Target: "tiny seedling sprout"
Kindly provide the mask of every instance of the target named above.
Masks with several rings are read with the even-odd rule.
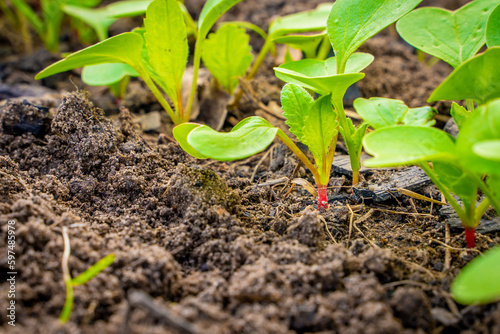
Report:
[[[68,264],[71,251],[69,238],[68,236],[67,227],[63,227],[62,231],[64,244],[64,251],[61,266],[62,264],[63,278],[66,289],[66,297],[63,309],[60,315],[59,319],[63,324],[69,320],[72,311],[74,298],[74,292],[73,288],[76,286],[83,285],[107,268],[115,261],[115,254],[110,254],[100,260],[85,271],[76,277],[72,279]]]

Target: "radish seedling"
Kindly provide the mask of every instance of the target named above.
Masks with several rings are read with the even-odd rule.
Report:
[[[75,286],[83,285],[107,268],[115,261],[115,254],[110,254],[100,260],[85,271],[76,277],[72,279],[68,265],[69,258],[71,251],[69,239],[67,232],[67,228],[63,226],[64,251],[62,261],[63,278],[66,288],[66,297],[64,306],[59,318],[59,319],[63,324],[69,320],[72,310],[74,297],[73,290]]]
[[[356,130],[351,120],[346,117],[342,101],[347,88],[365,76],[360,72],[374,60],[372,55],[361,53],[353,54],[360,45],[376,33],[414,8],[421,0],[405,1],[384,1],[338,0],[331,8],[327,22],[328,34],[337,56],[324,60],[307,59],[287,63],[275,69],[277,77],[290,83],[283,88],[281,98],[285,117],[292,133],[296,135],[297,139],[307,145],[313,156],[316,164],[311,163],[290,138],[281,130],[272,126],[260,117],[252,117],[241,121],[228,133],[218,133],[206,126],[191,124],[182,125],[174,128],[174,135],[186,152],[198,158],[210,158],[220,160],[233,160],[245,158],[263,150],[278,136],[299,158],[312,173],[318,189],[318,208],[328,206],[326,191],[339,131],[344,136],[351,158],[354,185],[358,182],[359,162],[362,139],[368,124],[363,124]],[[292,21],[284,21],[279,24],[285,34]],[[309,89],[322,95],[315,101],[305,89]],[[309,22],[311,26],[320,23],[316,18]]]
[[[351,0],[338,0],[333,5],[327,20],[327,30],[330,41],[335,52],[335,56],[324,61],[306,59],[294,62],[289,62],[275,68],[276,76],[283,81],[300,85],[322,95],[330,94],[332,104],[336,111],[338,129],[346,144],[350,158],[353,177],[353,184],[357,184],[359,179],[361,144],[367,125],[363,124],[357,130],[350,119],[346,117],[343,104],[343,98],[348,87],[363,78],[365,74],[357,73],[362,70],[372,62],[373,56],[361,53],[354,53],[365,41],[413,9],[422,0],[402,1],[389,1],[379,0],[373,1]]]
[[[331,105],[329,95],[324,96],[315,101],[307,91],[297,85],[289,84],[283,88],[281,96],[290,129],[297,137],[301,141],[308,146],[314,157],[316,166],[304,155],[296,145],[281,129],[274,127],[261,117],[249,117],[240,122],[228,133],[217,132],[208,126],[190,123],[185,123],[174,128],[173,133],[177,141],[186,152],[197,158],[210,158],[223,161],[243,159],[264,150],[277,137],[283,141],[297,156],[312,173],[318,189],[318,209],[322,207],[327,208],[328,204],[326,192],[337,136],[337,127],[330,125],[335,125],[336,115]]]
[[[181,95],[181,83],[183,74],[186,67],[188,53],[187,34],[183,11],[176,0],[153,0],[146,9],[145,29],[134,32],[125,33],[112,37],[78,52],[71,54],[66,58],[50,66],[38,74],[35,78],[40,79],[61,72],[85,66],[107,63],[123,63],[131,66],[141,77],[163,107],[175,124],[180,124],[189,120],[190,111],[196,91],[198,74],[201,58],[201,51],[209,31],[222,14],[243,0],[208,0],[203,7],[198,23],[198,31],[194,55],[194,64],[193,83],[187,107],[183,106]],[[158,88],[162,89],[170,99],[174,107],[173,110]]]
[[[474,259],[464,267],[454,280],[450,288],[452,294],[454,299],[461,304],[470,305],[485,304],[494,302],[500,300],[500,265],[500,247],[499,245]]]
[[[364,162],[365,167],[388,167],[417,164],[423,169],[433,182],[444,195],[457,214],[465,228],[467,247],[474,247],[475,241],[474,235],[475,229],[484,213],[491,204],[500,213],[500,149],[500,98],[479,107],[474,113],[468,113],[462,108],[457,106],[453,113],[460,129],[457,139],[441,130],[434,128],[411,126],[394,126],[386,127],[368,134],[364,139],[364,146],[366,151],[375,157]],[[486,198],[477,204],[478,189],[482,191]],[[452,195],[458,196],[462,202],[462,206]]]

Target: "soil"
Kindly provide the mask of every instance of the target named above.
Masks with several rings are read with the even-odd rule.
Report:
[[[7,254],[7,221],[16,221],[16,327],[9,326],[5,310],[0,315],[0,333],[436,333],[500,333],[500,303],[465,307],[454,303],[448,290],[454,277],[472,258],[500,242],[498,231],[477,235],[477,249],[468,252],[462,231],[449,232],[438,205],[396,194],[381,203],[353,194],[349,177],[335,172],[329,185],[330,210],[316,211],[314,198],[302,187],[285,182],[295,176],[313,182],[310,173],[301,168],[286,147],[276,142],[265,152],[240,162],[196,161],[170,140],[171,123],[163,122],[161,133],[141,131],[136,122],[138,116],[162,109],[138,79],[133,81],[120,109],[106,89],[91,88],[89,93],[75,87],[84,87],[76,75],[62,74],[37,83],[32,76],[56,58],[41,50],[31,55],[17,55],[10,49],[0,63],[0,195],[1,253]],[[441,62],[431,68],[419,62],[413,50],[388,29],[367,42],[361,50],[377,57],[358,86],[358,94],[363,97],[382,96],[401,99],[413,107],[425,105],[429,94],[452,70]],[[73,278],[110,253],[117,255],[114,264],[86,284],[75,288],[75,301],[70,321],[63,325],[57,320],[66,298],[61,266],[63,248],[62,227],[67,226],[71,245],[69,265]],[[321,1],[244,1],[224,16],[225,20],[247,20],[265,28],[273,17],[315,7]],[[280,81],[273,76],[271,57],[252,84],[259,102],[269,106],[279,102]],[[278,126],[284,122],[261,109],[245,96],[239,109],[230,111],[224,129],[247,114],[261,114]],[[386,182],[391,171],[383,170],[364,173],[358,190]],[[8,309],[8,259],[2,254],[0,310]],[[438,199],[439,193],[431,184],[418,189],[421,194]],[[453,10],[464,1],[434,1],[432,5],[442,5]],[[186,1],[187,8],[195,15],[204,1]],[[252,46],[257,51],[261,42],[253,35]],[[444,103],[435,106],[445,114],[448,109]],[[342,143],[338,143],[338,154],[346,154]],[[5,40],[1,50],[9,50]]]

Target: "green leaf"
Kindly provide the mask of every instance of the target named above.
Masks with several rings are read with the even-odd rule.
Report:
[[[486,39],[485,34],[488,17],[499,0],[477,0],[471,2],[455,11],[449,11],[441,8],[427,7],[420,8],[410,13],[397,22],[396,28],[401,37],[416,48],[445,61],[455,68],[475,55],[484,44]]]
[[[224,13],[237,4],[243,0],[208,0],[203,7],[198,20],[198,24],[199,38],[205,39],[208,33],[216,22]]]
[[[486,140],[474,144],[472,148],[474,153],[486,159],[493,160],[500,162],[500,139],[494,139],[490,140]],[[499,171],[500,174],[500,165],[498,165]]]
[[[347,61],[354,52],[368,39],[389,25],[397,20],[417,6],[422,0],[375,0],[371,1],[361,0],[337,0],[334,4],[329,15],[327,22],[327,29],[330,40],[338,60],[338,65],[339,73],[342,73]]]
[[[486,304],[500,300],[500,265],[500,247],[497,246],[476,258],[466,265],[452,283],[450,289],[454,299],[461,304],[467,305],[472,304]]]
[[[173,133],[174,137],[185,152],[198,159],[204,159],[208,158],[208,157],[200,153],[196,150],[188,143],[187,138],[191,131],[199,127],[206,127],[208,126],[192,123],[184,123],[177,126],[173,129]]]
[[[303,88],[297,85],[291,84],[286,84],[281,91],[281,102],[283,111],[283,116],[287,118],[286,124],[290,127],[289,131],[296,136],[298,141],[303,142],[304,138],[303,130],[305,125],[304,120],[308,116],[309,110],[314,101],[311,95]]]
[[[142,46],[140,61],[143,67],[147,73],[160,88],[165,92],[167,91],[167,87],[165,83],[162,78],[158,75],[153,67],[150,62],[148,49],[145,43],[143,43],[143,48]],[[136,28],[132,31],[140,35],[144,38],[144,34],[146,33],[146,29],[144,28]]]
[[[326,30],[327,20],[332,4],[327,4],[319,5],[316,9],[297,13],[281,17],[274,20],[271,23],[268,30],[270,36],[272,40],[278,37],[286,35],[291,33],[295,33]]]
[[[459,159],[460,163],[463,167],[480,174],[485,174],[490,175],[500,173],[500,167],[498,161],[485,158],[475,153],[474,146],[479,143],[486,141],[496,140],[500,140],[500,99],[498,99],[476,109],[471,115],[460,131],[458,135],[456,143],[459,154]],[[492,152],[493,155],[498,154]]]
[[[111,4],[106,7],[110,17],[118,18],[131,17],[137,16],[145,14],[148,6],[154,0],[128,0],[126,1],[119,1]]]
[[[450,112],[459,130],[461,129],[463,125],[471,114],[472,113],[468,111],[463,107],[454,102],[453,101],[452,106]]]
[[[129,65],[137,70],[140,65],[140,55],[143,43],[143,38],[139,34],[128,32],[110,38],[80,51],[74,53],[62,60],[48,67],[36,75],[35,79],[40,79],[62,72],[81,67],[106,63],[116,63],[121,62]]]
[[[406,125],[427,126],[429,127],[434,125],[437,122],[433,118],[437,112],[434,108],[427,106],[416,108],[409,108],[402,121],[402,124]]]
[[[95,30],[100,41],[105,40],[108,36],[108,29],[117,19],[109,17],[108,11],[104,8],[93,9],[85,8],[80,6],[68,5],[64,5],[62,8],[65,13],[69,15],[79,19],[85,22]]]
[[[358,98],[353,102],[353,106],[358,114],[374,129],[382,128],[388,126],[400,124],[402,121],[404,116],[408,110],[408,108],[403,101],[392,99],[375,97],[370,99]]]
[[[180,110],[180,96],[182,77],[184,73],[186,66],[188,54],[188,48],[187,35],[182,12],[176,0],[154,0],[148,7],[144,23],[146,30],[144,37],[148,51],[149,61],[155,72],[162,80],[166,87],[166,93],[172,101],[176,110]]]
[[[475,205],[477,193],[477,186],[473,179],[469,176],[459,167],[449,163],[441,161],[435,161],[433,164],[433,168],[440,180],[449,190],[451,192],[460,197],[464,204],[465,208]]]
[[[312,90],[322,95],[332,93],[336,97],[342,98],[349,86],[360,80],[364,77],[364,73],[355,73],[362,70],[373,61],[373,56],[365,53],[356,53],[348,61],[345,74],[337,74],[335,57],[329,58],[323,61],[321,60],[305,59],[286,63],[274,68],[276,76],[280,79],[289,83],[293,83]]]
[[[205,126],[194,128],[187,137],[187,141],[192,148],[199,153],[215,160],[228,161],[243,159],[253,155],[262,151],[272,143],[279,128],[274,127],[263,118],[254,116],[246,118],[240,122],[228,133],[222,133]]]
[[[431,107],[409,108],[405,105],[403,101],[399,100],[384,98],[372,98],[368,99],[358,98],[354,101],[353,105],[359,115],[374,129],[382,128],[387,126],[404,124],[407,125],[432,126],[435,122],[432,118],[434,115],[434,111]]]
[[[486,30],[486,43],[488,47],[500,46],[500,5],[498,5],[491,13],[488,19]]]
[[[326,32],[318,34],[310,35],[289,35],[276,38],[274,40],[275,43],[284,44],[296,49],[303,51],[307,59],[308,58],[313,58],[319,45],[323,40],[326,35]]]
[[[132,76],[137,77],[139,74],[130,66],[126,64],[122,63],[106,63],[104,64],[94,65],[85,67],[82,72],[82,81],[87,84],[93,86],[104,86],[111,85],[118,82],[127,76]]]
[[[317,99],[311,106],[307,116],[304,120],[303,137],[302,142],[307,146],[314,157],[319,170],[321,170],[321,167],[327,156],[328,150],[333,138],[337,135],[338,124],[336,119],[337,115],[332,106],[331,98],[328,94]]]
[[[493,99],[500,97],[500,69],[500,47],[494,47],[487,50],[483,53],[470,59],[462,64],[451,73],[433,92],[427,102],[432,102],[442,100],[459,100],[472,99],[479,105],[483,104]]]
[[[71,282],[73,286],[78,286],[86,283],[101,272],[108,267],[114,262],[115,258],[115,254],[110,254],[103,258],[93,265],[88,269],[78,276],[72,279]]]
[[[451,161],[456,160],[454,138],[443,131],[434,128],[415,126],[391,126],[377,130],[366,135],[363,141],[365,150],[374,157],[363,162],[366,167],[390,167],[415,164],[419,162],[438,161]]]
[[[232,95],[234,90],[239,83],[238,78],[244,76],[253,59],[251,48],[249,45],[249,38],[244,29],[233,25],[225,25],[210,35],[203,45],[202,50],[202,59],[205,65],[213,76],[219,81],[227,92]]]

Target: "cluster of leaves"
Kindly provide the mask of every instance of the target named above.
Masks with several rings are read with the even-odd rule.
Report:
[[[285,117],[292,133],[302,142],[307,145],[315,160],[316,166],[302,153],[291,139],[282,131],[272,126],[266,121],[257,117],[252,117],[239,122],[230,133],[217,133],[204,125],[188,124],[179,126],[174,129],[174,135],[184,149],[195,157],[228,160],[240,159],[257,153],[263,150],[278,136],[300,159],[313,175],[318,189],[318,207],[327,207],[326,190],[339,132],[343,137],[350,153],[355,184],[360,167],[359,158],[361,150],[361,143],[368,124],[364,124],[356,129],[351,120],[346,117],[343,105],[343,97],[348,87],[365,77],[363,73],[358,73],[373,61],[373,55],[355,52],[366,40],[413,9],[420,1],[397,1],[397,6],[391,1],[357,1],[338,0],[332,6],[327,19],[327,33],[336,56],[325,60],[307,59],[286,63],[275,69],[277,77],[289,83],[283,89],[281,97]],[[309,91],[320,94],[319,98],[315,101]]]
[[[467,247],[474,247],[474,231],[484,213],[491,204],[500,213],[500,197],[497,190],[500,185],[500,120],[499,101],[494,99],[500,98],[500,67],[500,48],[498,43],[500,39],[500,6],[497,1],[487,0],[476,0],[452,13],[441,9],[428,7],[417,9],[400,20],[397,24],[397,30],[406,41],[424,51],[447,62],[456,69],[435,89],[429,98],[429,102],[444,100],[465,100],[468,110],[455,103],[452,106],[451,113],[460,131],[456,139],[436,128],[418,128],[413,126],[391,127],[375,131],[365,138],[364,144],[366,151],[376,156],[364,164],[369,167],[394,166],[414,164],[420,165],[444,195],[459,216],[466,231]],[[488,48],[483,54],[475,55],[486,42]],[[486,198],[477,203],[477,197],[480,189]],[[458,196],[461,201],[456,200],[453,195]]]
[[[194,53],[194,70],[191,91],[186,107],[182,99],[181,90],[182,79],[186,66],[188,54],[188,45],[186,19],[185,12],[176,0],[157,0],[150,2],[143,2],[130,5],[127,4],[113,7],[117,15],[139,14],[147,4],[146,16],[144,27],[109,38],[99,43],[77,52],[50,66],[38,74],[36,78],[40,79],[61,72],[80,67],[110,63],[129,65],[144,81],[176,125],[189,121],[189,117],[197,87],[197,78],[205,42],[212,43],[217,39],[223,43],[228,40],[225,36],[227,29],[211,39],[207,40],[208,33],[220,16],[242,0],[208,0],[200,13],[196,31],[197,38]],[[228,78],[227,90],[234,86],[233,74],[229,72],[235,68],[231,67],[221,77]],[[248,57],[242,57],[235,61],[248,65]],[[159,90],[161,89],[168,97],[173,105],[173,109]],[[206,58],[209,62],[214,58],[208,51]],[[217,62],[212,62],[211,66],[217,67]],[[244,66],[239,64],[234,67],[239,69]],[[229,48],[225,55],[229,55]]]

